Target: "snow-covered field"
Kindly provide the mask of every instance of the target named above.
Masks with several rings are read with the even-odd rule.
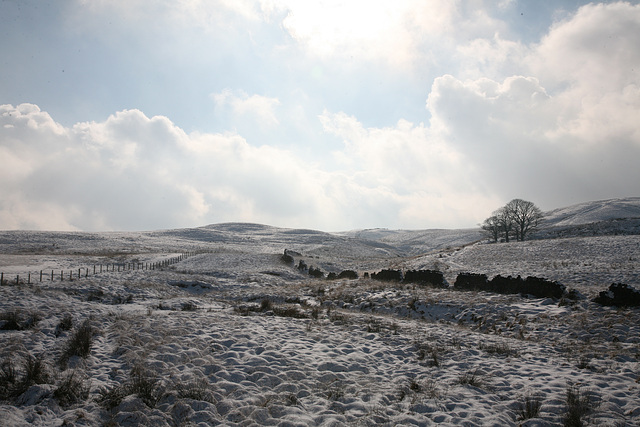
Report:
[[[599,236],[494,244],[474,243],[466,229],[448,246],[439,241],[419,256],[411,248],[429,248],[428,237],[443,232],[423,232],[420,243],[408,232],[328,234],[309,230],[288,230],[249,224],[223,224],[195,229],[139,233],[70,233],[0,232],[0,269],[8,280],[31,271],[33,284],[1,286],[0,387],[4,399],[0,405],[0,425],[155,425],[159,426],[254,425],[304,426],[313,425],[562,425],[578,419],[587,425],[610,426],[640,425],[640,310],[602,307],[589,300],[614,281],[640,287],[640,236]],[[361,276],[385,268],[440,269],[452,285],[458,272],[547,277],[579,290],[586,298],[573,302],[379,282]],[[39,270],[69,270],[112,262],[153,263],[189,251],[204,251],[161,269],[106,272],[66,281],[33,280]],[[295,265],[301,260],[326,272],[357,270],[361,279],[315,279],[280,260],[284,249],[296,250]],[[72,352],[82,336],[90,345],[85,358]]]

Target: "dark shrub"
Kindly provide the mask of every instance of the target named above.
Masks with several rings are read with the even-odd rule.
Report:
[[[20,370],[16,369],[11,360],[6,359],[0,367],[0,398],[5,399],[10,399],[18,397],[29,389],[32,385],[41,384],[48,384],[52,382],[53,378],[53,374],[49,365],[42,356],[35,356],[28,354],[23,357]]]
[[[93,342],[95,331],[90,322],[87,318],[74,332],[67,342],[60,359],[60,364],[65,366],[69,359],[74,356],[85,358],[89,356]]]
[[[407,283],[430,284],[433,286],[444,287],[444,277],[442,272],[435,270],[410,270],[405,273],[403,282]]]
[[[394,281],[398,282],[402,281],[403,276],[401,271],[399,270],[388,269],[384,269],[379,272],[371,274],[371,278],[375,280],[384,281]]]
[[[23,363],[24,375],[22,380],[25,384],[25,389],[34,384],[49,384],[53,376],[49,367],[42,356],[35,356],[28,354],[24,359]]]
[[[158,378],[154,375],[152,371],[140,365],[137,365],[132,368],[130,375],[129,394],[136,394],[149,408],[154,408],[158,402],[164,395],[164,391]]]
[[[16,370],[11,360],[9,359],[5,359],[0,366],[0,399],[3,400],[13,396],[18,382],[18,375]]]
[[[24,330],[34,328],[42,318],[41,314],[36,312],[26,313],[21,311],[14,310],[3,313],[0,313],[0,330]]]
[[[272,301],[268,298],[263,298],[260,305],[260,311],[262,311],[263,312],[272,310],[273,306],[273,305]]]
[[[96,289],[98,290],[92,290],[88,293],[87,297],[87,301],[91,302],[94,301],[101,301],[105,296],[104,291],[100,289]]]
[[[60,406],[67,407],[80,402],[86,400],[89,394],[90,384],[84,377],[84,375],[75,370],[73,370],[64,377],[53,394],[58,401]]]
[[[324,277],[324,273],[319,269],[318,268],[310,267],[309,270],[309,275],[316,278],[320,278]]]
[[[0,313],[0,329],[5,330],[23,330],[21,323],[20,314],[16,311],[7,311],[9,312]]]
[[[542,404],[542,396],[539,394],[528,394],[523,396],[523,400],[518,403],[517,410],[517,420],[522,421],[533,418],[537,418],[539,416]]]
[[[274,306],[272,310],[275,315],[281,317],[287,317],[291,318],[302,319],[309,318],[309,315],[294,306]]]
[[[127,383],[117,385],[110,389],[103,389],[97,401],[107,409],[111,410],[119,405],[125,397],[133,394],[137,395],[148,407],[154,408],[160,399],[165,396],[165,391],[158,377],[154,375],[152,371],[137,363],[131,370]]]
[[[284,255],[287,255],[292,257],[296,256],[300,257],[303,255],[299,252],[287,249],[284,250]]]
[[[175,389],[179,398],[185,398],[213,403],[214,403],[215,399],[210,388],[210,382],[205,378],[200,378],[198,379],[186,382],[178,381],[175,384]]]
[[[580,427],[584,426],[583,418],[593,409],[594,401],[592,394],[583,390],[577,386],[573,385],[569,385],[567,388],[566,397],[566,412],[563,418],[563,426],[568,427]]]
[[[189,301],[190,302],[184,302],[181,307],[181,311],[187,311],[191,312],[193,311],[197,311],[198,306],[194,303]]]
[[[55,336],[58,337],[62,334],[62,332],[68,331],[72,329],[73,325],[73,319],[71,314],[69,313],[65,313],[63,317],[60,321],[56,327],[55,332]]]
[[[632,307],[636,307],[640,306],[640,291],[637,289],[629,285],[620,283],[614,283],[610,285],[608,290],[600,292],[598,296],[593,301],[599,304],[607,306]]]
[[[120,384],[108,389],[102,389],[98,398],[97,402],[107,409],[111,410],[119,405],[125,397],[132,393],[129,393],[129,384]]]
[[[294,258],[290,255],[288,254],[286,250],[285,249],[285,253],[281,256],[281,260],[284,264],[291,265],[294,263]]]
[[[358,277],[358,273],[352,270],[344,270],[336,277],[339,279],[357,279]]]
[[[464,290],[488,290],[488,280],[486,274],[468,273],[459,273],[454,284],[454,288]]]

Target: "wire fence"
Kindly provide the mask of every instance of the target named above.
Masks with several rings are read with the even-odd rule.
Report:
[[[46,281],[51,282],[62,282],[66,280],[70,281],[75,279],[86,278],[106,272],[146,271],[157,270],[168,267],[195,255],[206,253],[201,251],[195,252],[186,252],[174,257],[155,262],[127,262],[100,264],[95,264],[90,267],[80,267],[76,269],[56,270],[51,269],[29,272],[21,274],[11,273],[5,276],[5,272],[0,272],[0,285],[10,285],[33,284]]]

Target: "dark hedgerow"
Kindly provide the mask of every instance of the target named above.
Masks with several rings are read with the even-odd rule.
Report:
[[[500,275],[495,276],[492,280],[488,281],[486,275],[482,274],[464,273],[460,273],[457,278],[454,284],[454,289],[486,291],[504,294],[518,294],[531,295],[541,298],[554,298],[559,299],[565,294],[566,290],[565,286],[556,282],[541,278],[530,276],[523,280],[520,276],[514,277],[510,276],[504,277]]]
[[[339,279],[352,279],[350,280],[357,279],[358,277],[358,273],[352,270],[344,270],[336,277]]]
[[[488,279],[487,275],[483,274],[473,273],[459,273],[454,284],[454,289],[467,290],[487,290]]]
[[[435,270],[410,270],[405,273],[403,281],[405,283],[428,284],[438,287],[444,287],[444,276],[442,272]]]
[[[309,266],[308,274],[313,277],[318,278],[322,278],[324,277],[324,273],[319,269],[312,266],[310,268]]]
[[[371,278],[375,280],[382,281],[387,281],[391,282],[393,281],[397,282],[401,282],[403,278],[402,271],[398,270],[388,269],[384,269],[379,272],[371,274]]]
[[[598,296],[593,301],[601,305],[609,306],[630,307],[636,307],[640,306],[640,290],[637,289],[629,285],[620,283],[614,283],[610,285],[608,290],[600,292]]]

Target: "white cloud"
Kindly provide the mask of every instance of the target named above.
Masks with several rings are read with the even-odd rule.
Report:
[[[557,23],[534,49],[527,62],[532,71],[547,85],[562,88],[567,86],[584,88],[595,94],[600,94],[619,90],[630,83],[638,81],[638,71],[637,66],[640,62],[640,51],[637,47],[640,43],[640,5],[620,2],[611,4],[591,4],[581,7],[570,19]]]
[[[251,118],[258,124],[265,128],[271,128],[276,127],[279,123],[276,113],[276,108],[280,105],[280,101],[276,98],[268,97],[255,94],[250,96],[242,90],[236,92],[226,89],[220,93],[212,94],[211,96],[215,103],[217,109],[222,110],[229,107],[235,119],[241,119]]]
[[[288,151],[265,145],[253,146],[237,134],[185,133],[164,117],[147,117],[137,109],[116,112],[103,122],[85,122],[66,129],[51,120],[40,121],[34,129],[27,124],[39,122],[16,114],[26,106],[3,106],[5,123],[15,126],[0,130],[1,148],[24,164],[26,172],[2,177],[0,216],[5,227],[100,230],[117,229],[149,229],[194,226],[223,221],[251,221],[290,227],[307,227],[332,230],[381,225],[415,227],[425,224],[443,227],[466,221],[472,225],[480,219],[474,209],[492,209],[494,201],[475,185],[453,171],[459,168],[457,154],[438,141],[431,141],[428,129],[403,121],[390,128],[364,128],[354,117],[326,112],[322,118],[328,132],[345,139],[346,144],[342,156],[348,160],[332,171],[300,158]],[[33,108],[32,117],[47,114]]]
[[[466,157],[464,162],[480,181],[484,182],[505,201],[515,196],[539,201],[548,207],[561,206],[569,201],[591,200],[633,194],[637,191],[635,183],[640,181],[640,172],[629,159],[640,158],[640,142],[637,137],[626,132],[622,138],[614,136],[622,130],[618,128],[598,127],[601,136],[608,133],[608,138],[592,142],[594,135],[567,134],[566,129],[571,127],[574,120],[584,114],[584,109],[567,115],[564,95],[549,96],[537,80],[530,77],[512,77],[500,82],[483,80],[462,82],[450,76],[436,79],[427,104],[432,116],[432,128],[438,130],[444,139]],[[629,113],[614,107],[606,112],[610,115],[621,113],[626,117]],[[640,117],[640,110],[636,106],[635,114]]]
[[[253,147],[237,134],[186,134],[164,117],[147,117],[138,110],[125,110],[112,115],[103,122],[80,123],[65,129],[51,120],[37,120],[47,114],[25,105],[14,107],[4,104],[2,120],[13,128],[0,127],[0,150],[18,160],[25,170],[20,174],[12,172],[0,175],[0,198],[3,202],[0,211],[3,227],[100,230],[119,229],[150,229],[201,225],[209,222],[230,221],[253,221],[284,225],[303,225],[307,220],[329,226],[334,218],[323,218],[321,207],[323,201],[321,173],[308,169],[305,164],[285,151],[266,146]],[[31,108],[28,114],[18,113]]]
[[[556,24],[526,59],[532,73],[539,76],[540,80],[549,87],[559,104],[557,112],[561,123],[549,136],[555,138],[573,138],[591,144],[607,144],[613,141],[625,140],[640,144],[637,120],[640,104],[640,78],[638,72],[640,68],[640,6],[627,3],[614,3],[609,5],[591,4],[583,7],[569,20]]]
[[[415,125],[402,119],[394,127],[380,128],[365,128],[356,119],[343,113],[333,114],[326,112],[320,117],[325,130],[342,138],[346,145],[345,150],[335,154],[353,173],[352,181],[369,193],[373,192],[389,216],[397,215],[395,222],[418,226],[425,221],[443,227],[451,227],[461,223],[472,225],[478,221],[478,216],[490,210],[497,200],[490,189],[484,186],[481,181],[472,181],[469,169],[473,167],[466,163],[455,147],[451,147],[439,134],[421,124]]]
[[[270,10],[285,11],[286,15],[282,24],[296,42],[300,44],[309,55],[325,59],[344,61],[343,67],[354,61],[358,63],[372,61],[386,64],[397,69],[411,68],[418,57],[423,55],[422,43],[429,38],[433,41],[443,33],[452,30],[451,22],[455,12],[455,4],[449,2],[406,0],[392,2],[377,0],[347,2],[336,0],[321,2],[309,2],[293,0],[269,1]]]
[[[397,2],[307,2],[288,0],[149,2],[89,1],[54,34],[65,40],[98,40],[77,45],[61,56],[67,70],[84,71],[84,48],[97,49],[105,66],[103,77],[118,76],[108,84],[115,92],[89,99],[84,92],[98,87],[89,71],[74,93],[66,74],[48,86],[72,89],[69,104],[102,106],[85,116],[94,120],[73,124],[75,115],[58,105],[59,91],[42,101],[64,126],[33,104],[0,106],[0,156],[7,161],[0,173],[1,216],[3,227],[106,229],[166,228],[224,221],[257,221],[276,225],[339,229],[371,226],[408,227],[472,225],[512,197],[524,197],[551,208],[572,201],[630,195],[639,176],[633,161],[639,157],[640,69],[640,6],[627,3],[589,4],[555,24],[537,44],[526,44],[513,35],[517,25],[496,19],[514,13],[517,7],[504,0],[498,7],[479,2],[447,2],[408,0]],[[528,29],[529,40],[541,30]],[[428,94],[426,113],[420,108]]]

